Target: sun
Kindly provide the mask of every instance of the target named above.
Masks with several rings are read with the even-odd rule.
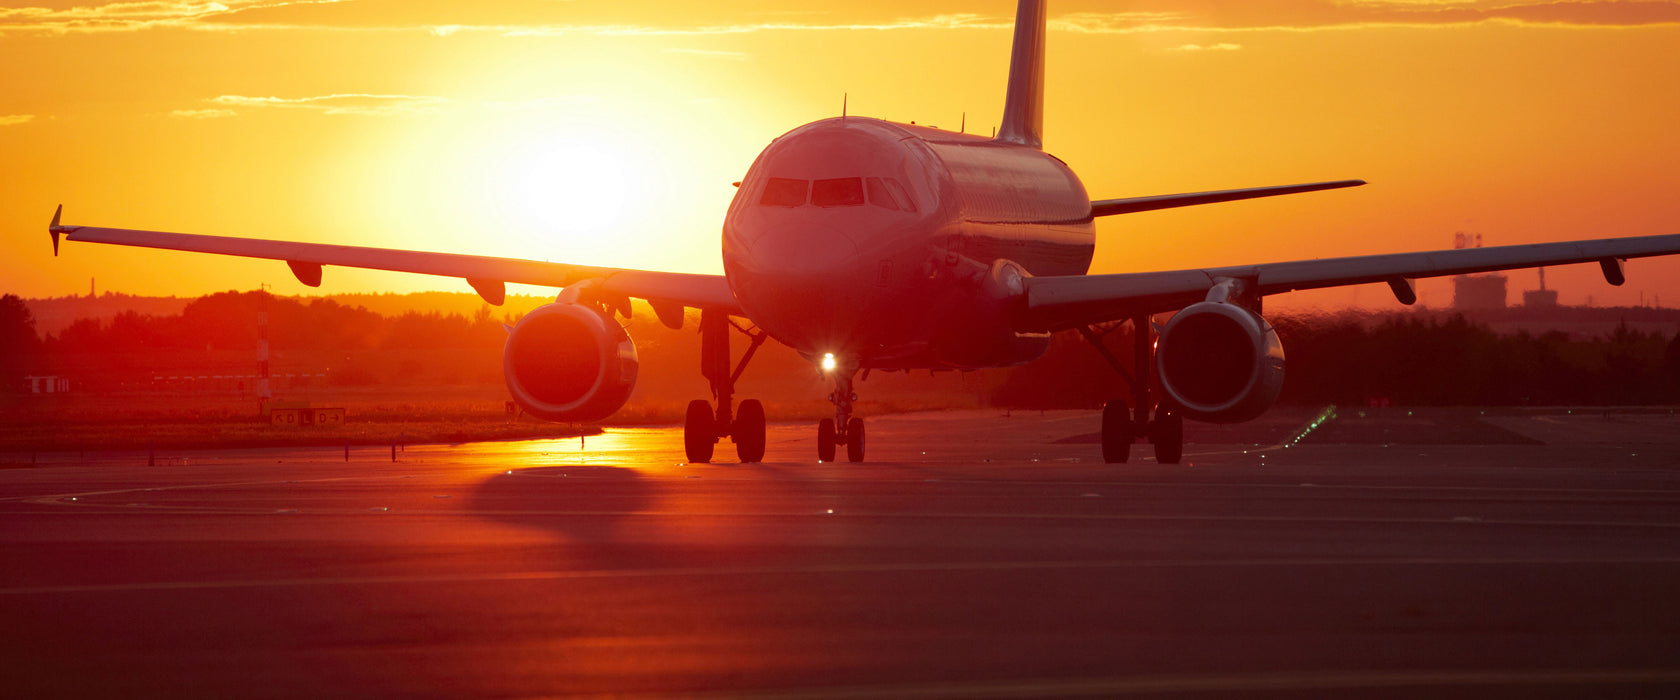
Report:
[[[361,159],[336,168],[329,188],[340,201],[379,201],[368,217],[369,227],[393,231],[393,246],[415,246],[452,252],[620,268],[694,269],[697,251],[715,247],[715,232],[697,247],[695,238],[713,230],[734,189],[723,191],[733,175],[695,171],[724,159],[696,157],[692,128],[684,130],[651,118],[631,105],[582,99],[466,109],[425,122],[383,144],[383,150],[365,149]]]
[[[563,234],[571,237],[581,234],[597,234],[622,226],[629,212],[637,167],[630,150],[606,140],[568,134],[559,136],[538,136],[511,146],[494,167],[497,172],[496,203],[504,218],[546,233]]]

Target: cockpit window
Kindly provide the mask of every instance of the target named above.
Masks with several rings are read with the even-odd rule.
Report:
[[[901,206],[895,201],[881,179],[876,177],[866,178],[866,187],[869,201],[872,205],[895,211],[901,210]]]
[[[866,179],[866,183],[870,204],[894,211],[916,212],[916,208],[913,201],[900,183],[892,178],[881,178],[871,177]]]
[[[811,194],[812,205],[822,207],[857,206],[865,204],[865,196],[862,178],[853,177],[849,178],[824,179],[814,181]]]
[[[769,178],[761,198],[760,204],[765,206],[798,207],[805,205],[810,182],[801,179]]]

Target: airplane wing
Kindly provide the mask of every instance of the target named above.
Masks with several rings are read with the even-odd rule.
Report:
[[[488,302],[499,306],[504,300],[506,282],[563,288],[587,281],[608,297],[631,297],[649,300],[668,319],[668,310],[676,306],[720,310],[733,315],[743,314],[724,276],[689,274],[574,265],[530,260],[406,250],[148,231],[60,224],[61,205],[49,226],[56,257],[61,240],[155,248],[285,261],[300,281],[312,287],[321,285],[323,266],[340,266],[463,278]]]
[[[1367,184],[1364,180],[1344,180],[1327,182],[1214,191],[1092,201],[1092,216],[1097,217],[1257,198],[1359,186]]]
[[[1610,284],[1619,285],[1625,281],[1621,261],[1632,258],[1680,254],[1680,234],[1321,259],[1208,269],[1078,276],[1026,278],[1026,303],[1015,323],[1021,331],[1052,331],[1179,309],[1202,300],[1219,280],[1232,279],[1246,281],[1250,293],[1261,296],[1299,290],[1382,282],[1388,283],[1400,301],[1409,305],[1417,300],[1411,279],[1576,263],[1598,262]]]

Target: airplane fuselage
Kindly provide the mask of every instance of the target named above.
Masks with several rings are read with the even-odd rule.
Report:
[[[1005,366],[1037,359],[1048,345],[1047,335],[1016,333],[1011,322],[1021,276],[1082,275],[1088,271],[1095,245],[1090,200],[1082,183],[1066,164],[1041,150],[977,136],[859,117],[839,117],[804,125],[774,140],[748,170],[728,211],[723,230],[723,264],[730,285],[744,311],[772,337],[811,358],[831,353],[849,366],[880,369],[953,369]]]

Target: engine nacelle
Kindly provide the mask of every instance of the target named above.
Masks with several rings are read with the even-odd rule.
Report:
[[[1276,400],[1284,382],[1285,356],[1276,332],[1263,317],[1234,304],[1204,301],[1185,308],[1175,315],[1162,331],[1156,353],[1157,372],[1163,391],[1187,418],[1216,423],[1237,423],[1262,415]]]
[[[639,366],[637,352],[627,333],[610,315],[591,307],[572,303],[554,303],[537,308],[522,318],[511,331],[504,350],[504,378],[514,400],[532,415],[555,422],[587,422],[606,418],[622,407],[634,387]]]

